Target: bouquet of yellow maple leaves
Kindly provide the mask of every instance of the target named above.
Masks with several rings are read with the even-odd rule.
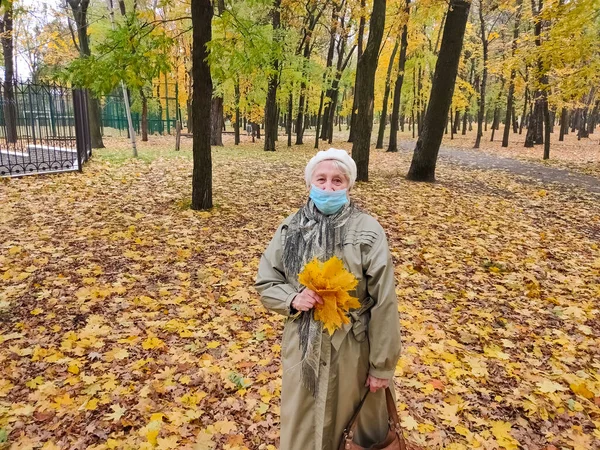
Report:
[[[350,322],[347,312],[351,309],[360,307],[359,299],[348,294],[356,287],[358,282],[355,276],[344,268],[343,261],[335,256],[324,262],[320,262],[316,258],[307,263],[298,277],[300,283],[317,293],[323,300],[323,304],[315,304],[314,319],[322,322],[330,335],[344,324]]]

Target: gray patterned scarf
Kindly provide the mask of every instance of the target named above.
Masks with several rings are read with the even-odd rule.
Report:
[[[321,261],[325,261],[335,255],[341,258],[344,237],[347,229],[348,219],[358,212],[358,208],[351,202],[345,205],[339,212],[328,216],[321,213],[310,199],[294,216],[288,226],[285,239],[283,257],[283,264],[289,280],[296,288],[300,288],[297,277],[306,263],[316,257]],[[304,386],[316,397],[320,364],[321,342],[323,331],[323,323],[313,319],[313,310],[301,312],[299,327],[301,358],[301,379]]]

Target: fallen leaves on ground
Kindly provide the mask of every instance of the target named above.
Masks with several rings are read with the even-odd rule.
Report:
[[[127,159],[108,150],[97,153],[82,173],[0,180],[0,444],[13,449],[275,449],[278,444],[282,318],[265,311],[252,287],[260,256],[279,223],[306,200],[302,169],[314,151],[308,146],[270,153],[251,146],[214,149],[214,209],[205,213],[188,210],[191,185],[191,158],[188,141],[180,153],[152,148],[152,161]],[[502,173],[440,164],[437,185],[406,182],[409,155],[372,152],[369,184],[359,183],[351,193],[359,204],[377,217],[387,231],[395,268],[403,344],[395,379],[402,424],[409,439],[427,449],[583,449],[600,448],[600,328],[598,304],[600,297],[600,211],[592,194],[541,185]]]
[[[509,147],[502,147],[502,130],[496,130],[494,141],[490,141],[491,131],[485,132],[481,142],[479,151],[490,154],[532,162],[593,176],[600,179],[600,135],[597,130],[587,138],[578,139],[576,132],[565,135],[563,141],[559,141],[559,127],[555,127],[555,132],[551,134],[550,160],[542,160],[544,148],[543,144],[537,144],[529,148],[523,147],[527,130],[523,129],[522,134],[509,134]],[[468,132],[464,135],[456,134],[452,140],[448,134],[444,135],[443,145],[453,147],[473,150],[476,134],[476,123],[475,130]],[[404,137],[411,137],[405,131]]]

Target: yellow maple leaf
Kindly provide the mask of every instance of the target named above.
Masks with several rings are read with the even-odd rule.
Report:
[[[553,393],[559,391],[563,391],[567,390],[567,388],[560,384],[547,379],[542,379],[542,381],[538,383],[539,391],[542,393],[549,393],[547,394]]]
[[[126,349],[122,348],[115,348],[105,353],[105,357],[108,362],[110,362],[114,360],[122,360],[128,357],[129,355],[128,351]]]
[[[586,450],[592,448],[592,437],[581,433],[575,433],[573,430],[569,435],[570,440],[569,441],[569,445],[571,445],[574,450]]]
[[[224,420],[222,421],[218,421],[213,424],[214,429],[218,432],[224,434],[228,434],[233,431],[237,431],[237,425],[233,422],[228,420]]]
[[[401,422],[402,429],[403,428],[409,430],[415,430],[417,429],[419,424],[418,423],[411,415],[409,415],[402,417]]]
[[[180,438],[176,435],[172,435],[165,438],[159,438],[158,437],[156,447],[157,445],[157,449],[164,450],[171,449],[175,449],[179,447],[178,443]]]
[[[68,393],[65,393],[65,394],[59,397],[55,397],[55,405],[57,409],[62,408],[60,407],[70,406],[73,404],[73,400]]]
[[[576,394],[580,395],[587,399],[593,399],[595,396],[595,394],[589,390],[584,382],[578,384],[576,383],[571,383],[570,386],[571,390]]]
[[[484,353],[487,357],[500,359],[503,360],[509,360],[510,356],[507,354],[501,351],[500,347],[499,347],[495,345],[491,345],[489,346],[485,346],[484,349]]]
[[[36,389],[36,387],[42,384],[43,384],[44,380],[43,377],[39,376],[37,376],[37,377],[30,380],[25,383],[27,387],[28,387],[31,389]]]
[[[162,420],[160,421],[153,420],[148,423],[148,425],[142,429],[143,434],[146,438],[148,442],[154,446],[157,444],[157,439],[159,434],[162,427]]]
[[[298,277],[300,283],[319,294],[323,300],[323,304],[316,304],[314,314],[314,319],[323,322],[325,328],[331,336],[334,331],[350,321],[346,313],[351,309],[361,307],[358,298],[350,296],[349,292],[355,288],[358,282],[355,276],[344,268],[343,261],[335,256],[322,263],[315,258],[311,262],[307,263]]]
[[[110,420],[114,422],[118,422],[125,413],[126,409],[121,407],[119,404],[114,404],[110,406],[110,407],[113,412],[112,413],[108,413],[104,416],[106,420]]]
[[[517,450],[519,445],[518,441],[512,437],[511,433],[511,425],[509,422],[499,421],[494,421],[492,426],[491,431],[500,446],[508,450]]]
[[[85,407],[86,410],[93,410],[97,409],[99,399],[95,398],[93,398],[86,402]]]
[[[164,343],[160,338],[153,336],[151,336],[146,339],[142,344],[142,346],[145,350],[150,349],[160,348],[164,347]]]
[[[195,445],[193,450],[213,450],[216,445],[212,438],[214,433],[213,433],[206,429],[199,431],[197,436]]]
[[[469,436],[471,433],[469,429],[460,425],[458,425],[454,427],[454,428],[457,433],[465,437]]]

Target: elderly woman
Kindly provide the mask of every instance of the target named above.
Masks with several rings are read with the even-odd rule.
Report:
[[[368,395],[359,415],[355,443],[368,447],[385,439],[388,431],[388,420],[384,389],[390,385],[400,352],[400,334],[393,266],[385,234],[378,221],[351,203],[348,195],[356,179],[356,164],[345,150],[331,149],[317,153],[306,166],[305,178],[310,197],[305,205],[282,222],[261,259],[256,284],[263,303],[268,309],[288,317],[285,324],[281,354],[283,369],[281,416],[281,450],[333,450],[338,448],[344,429],[368,388],[373,394]],[[323,324],[313,318],[313,308],[324,301],[317,293],[299,284],[298,276],[305,264],[315,258],[324,261],[336,255],[359,281],[354,294],[361,302],[362,307],[350,313],[352,321],[330,335],[323,330]]]

